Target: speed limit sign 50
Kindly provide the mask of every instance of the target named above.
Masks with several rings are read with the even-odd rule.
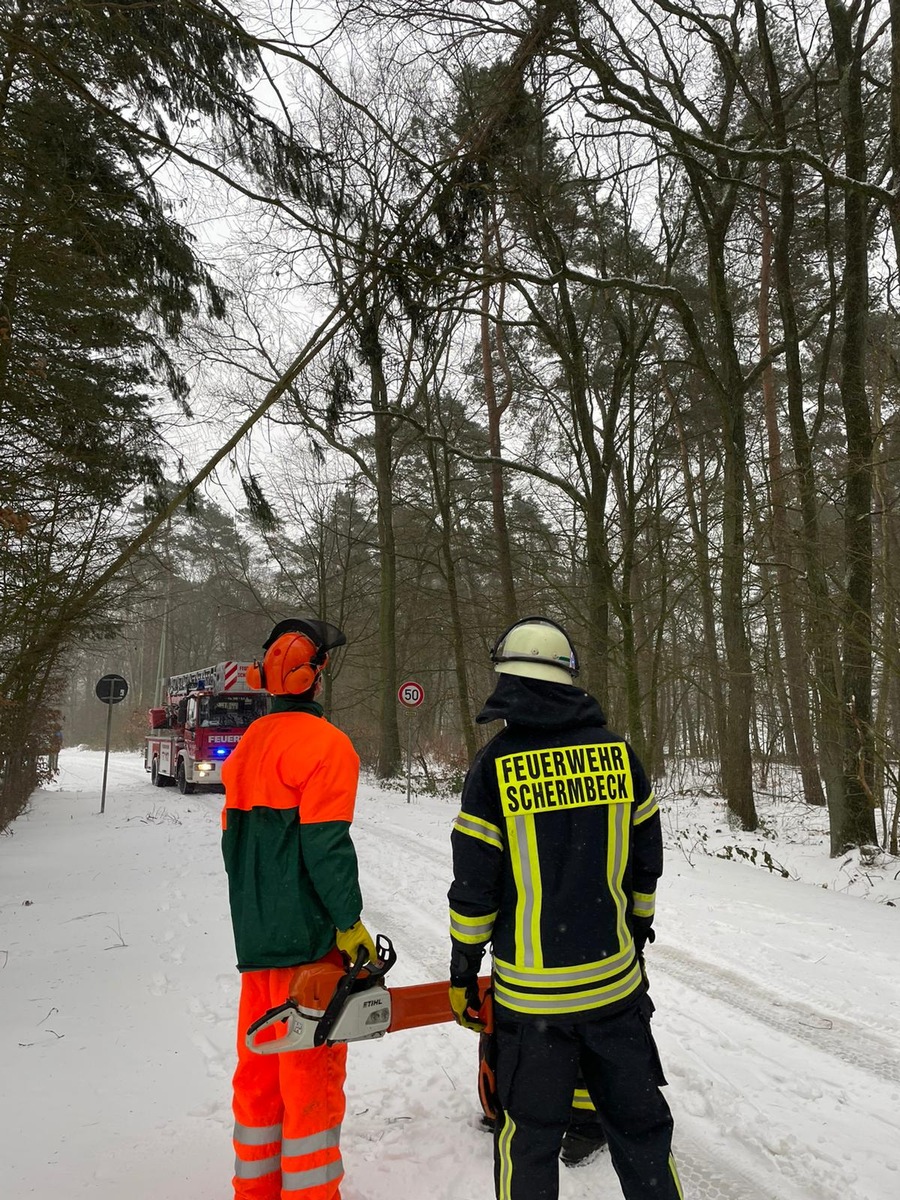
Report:
[[[424,688],[416,681],[408,680],[401,684],[398,690],[398,698],[401,704],[409,708],[414,708],[420,706],[424,699]]]

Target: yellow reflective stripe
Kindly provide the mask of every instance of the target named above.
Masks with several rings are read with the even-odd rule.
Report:
[[[640,824],[658,812],[658,804],[655,797],[655,793],[651,791],[650,795],[636,807],[634,814],[634,825]]]
[[[533,818],[525,818],[527,856],[533,900],[532,905],[530,934],[533,948],[532,966],[540,969],[543,965],[543,953],[540,926],[542,907],[542,884],[535,826]]]
[[[620,951],[631,945],[631,935],[626,920],[628,906],[623,884],[625,871],[630,849],[630,826],[627,818],[627,810],[622,806],[612,806],[608,811],[608,847],[607,860],[608,882],[617,913],[617,934]]]
[[[647,918],[652,918],[655,913],[655,893],[643,893],[633,892],[633,915],[638,917]]]
[[[474,917],[465,916],[451,909],[450,914],[450,932],[452,937],[459,941],[469,944],[480,944],[489,940],[497,914],[493,913]]]
[[[468,813],[460,813],[454,821],[454,830],[481,840],[494,847],[502,850],[504,843],[501,829],[487,821]]]
[[[589,1092],[585,1089],[576,1088],[573,1097],[572,1107],[579,1110],[596,1111],[595,1106],[590,1096]]]
[[[679,1200],[684,1200],[684,1194],[673,1155],[670,1154],[668,1162],[670,1172],[672,1176],[675,1185]]]
[[[475,916],[467,916],[451,909],[450,914],[452,920],[462,926],[466,926],[475,927],[481,924],[488,923],[492,925],[497,916],[497,912]]]
[[[538,860],[533,818],[529,816],[519,816],[508,821],[510,856],[516,888],[516,939],[517,955],[526,966],[539,968],[542,964],[542,951],[540,939],[540,903],[541,893]]]
[[[494,957],[494,970],[498,978],[512,984],[517,983],[530,987],[554,988],[599,982],[632,966],[634,959],[633,945],[629,944],[626,948],[604,959],[589,963],[554,967],[529,967],[510,963]]]
[[[457,941],[470,945],[481,945],[490,938],[491,928],[487,928],[486,932],[481,932],[465,933],[455,929],[451,922],[450,929],[451,936]]]
[[[584,1011],[605,1006],[630,995],[641,985],[642,978],[639,966],[636,961],[631,969],[622,979],[610,984],[580,991],[542,996],[509,990],[495,975],[494,984],[494,994],[497,1001],[512,1011],[535,1015],[548,1014],[561,1014]]]
[[[515,1123],[508,1113],[503,1113],[503,1123],[498,1140],[498,1157],[499,1163],[497,1200],[511,1200],[513,1167],[511,1149],[512,1140],[515,1134],[516,1127]]]

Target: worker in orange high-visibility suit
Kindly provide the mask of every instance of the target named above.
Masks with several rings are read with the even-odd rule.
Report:
[[[356,856],[350,836],[360,760],[347,736],[325,720],[316,698],[329,651],[347,641],[339,629],[320,620],[292,619],[277,624],[265,644],[263,660],[247,670],[248,683],[265,688],[273,697],[271,713],[253,722],[222,767],[226,794],[222,840],[241,986],[237,1044],[238,1063],[233,1082],[235,1171],[234,1194],[238,1200],[338,1200],[343,1171],[339,1142],[343,1116],[346,1046],[329,1046],[266,1056],[254,1055],[245,1045],[247,1027],[270,1008],[284,1002],[295,967],[320,960],[342,962],[342,952],[354,961],[361,946],[374,962],[375,946],[360,919],[362,905]]]

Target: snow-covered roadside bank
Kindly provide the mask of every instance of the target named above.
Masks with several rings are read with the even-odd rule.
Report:
[[[57,789],[37,793],[30,811],[0,843],[0,1036],[4,1083],[0,1111],[7,1146],[4,1195],[16,1200],[88,1196],[100,1200],[222,1200],[230,1194],[230,1092],[237,985],[219,845],[219,797],[153,789],[137,755],[112,755],[105,815],[99,811],[102,753],[63,751]],[[892,1200],[899,1194],[900,1096],[900,910],[824,887],[818,873],[841,869],[808,838],[801,843],[811,884],[710,855],[670,851],[659,901],[659,940],[648,953],[662,1057],[669,1077],[686,1196],[744,1200]],[[491,1195],[490,1140],[476,1128],[473,1035],[449,1025],[407,1032],[351,1049],[344,1134],[345,1200],[488,1200]],[[391,935],[398,949],[397,984],[442,977],[446,971],[446,896],[453,801],[391,793],[367,781],[361,788],[356,831],[368,927]],[[562,1174],[562,1200],[614,1200],[620,1194],[605,1155],[592,1165]],[[707,814],[690,805],[691,822],[717,820],[713,801]],[[790,857],[790,845],[775,841],[770,853]]]

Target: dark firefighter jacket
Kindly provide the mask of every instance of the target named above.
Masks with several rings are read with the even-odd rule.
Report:
[[[495,1002],[520,1018],[596,1019],[632,1005],[646,989],[634,942],[642,946],[652,926],[657,881],[662,872],[662,840],[658,807],[642,765],[627,742],[608,729],[597,700],[576,687],[503,675],[477,721],[505,720],[507,724],[475,758],[464,784],[461,810],[452,831],[454,878],[449,894],[454,960],[462,953],[477,963],[486,944],[492,943]]]
[[[239,970],[292,966],[318,960],[335,946],[335,929],[347,929],[359,919],[362,906],[355,849],[350,838],[360,763],[348,736],[324,719],[320,705],[278,696],[271,714],[254,720],[224,764],[222,774],[226,795],[222,818],[222,847],[228,878],[230,903]]]

